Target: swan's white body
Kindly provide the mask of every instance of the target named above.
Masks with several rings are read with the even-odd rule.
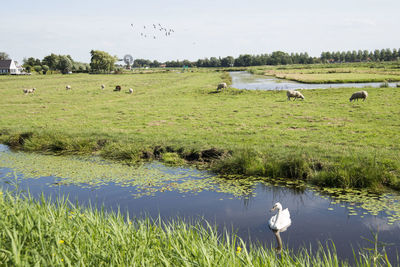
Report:
[[[283,210],[282,211],[282,206],[278,201],[271,210],[272,211],[276,209],[278,209],[278,210],[277,214],[276,214],[269,219],[268,224],[270,229],[279,231],[284,229],[290,226],[291,222],[289,210],[287,208]]]

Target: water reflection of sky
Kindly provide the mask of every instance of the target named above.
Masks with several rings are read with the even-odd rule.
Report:
[[[237,89],[260,90],[279,90],[312,89],[325,89],[334,88],[351,87],[355,88],[374,87],[378,87],[382,84],[381,82],[375,83],[342,83],[320,84],[312,84],[300,83],[292,81],[279,79],[271,76],[266,76],[254,75],[244,71],[238,72],[230,72],[232,79],[232,87]],[[396,87],[396,83],[389,83],[389,87]]]
[[[153,196],[146,196],[136,199],[132,195],[135,191],[135,187],[121,187],[120,185],[111,183],[93,188],[84,188],[74,185],[48,186],[61,178],[45,177],[30,180],[18,173],[18,183],[21,190],[29,191],[33,196],[38,197],[42,192],[53,199],[60,196],[68,196],[73,203],[77,199],[82,205],[103,206],[108,210],[115,210],[119,209],[123,212],[128,212],[132,216],[140,216],[149,215],[155,218],[159,215],[165,219],[181,217],[189,219],[196,219],[203,218],[218,225],[221,230],[223,225],[230,229],[235,229],[238,235],[246,240],[259,241],[267,246],[274,246],[276,241],[272,233],[268,228],[267,221],[273,214],[268,211],[276,201],[281,202],[284,208],[289,208],[292,219],[292,225],[281,235],[284,246],[295,249],[303,245],[317,247],[319,242],[325,244],[329,239],[334,241],[340,257],[352,258],[351,246],[357,248],[359,243],[365,246],[370,245],[360,237],[372,238],[370,229],[379,229],[379,240],[395,244],[387,248],[390,257],[394,262],[396,250],[400,251],[400,223],[397,222],[390,226],[386,224],[386,218],[366,214],[364,219],[357,216],[350,216],[346,208],[335,205],[334,210],[328,210],[332,205],[329,201],[318,196],[312,191],[306,190],[303,194],[284,187],[270,186],[258,184],[256,190],[256,196],[247,199],[243,197],[233,198],[231,194],[206,191],[198,193],[158,192]],[[0,185],[4,188],[13,188],[10,184],[5,182],[11,179],[6,177],[13,169],[0,168]],[[201,171],[196,171],[192,174],[201,180]]]

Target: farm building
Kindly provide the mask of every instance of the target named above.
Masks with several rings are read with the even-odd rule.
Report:
[[[18,67],[15,61],[11,60],[0,60],[0,74],[21,74],[22,69],[20,68],[22,67]]]

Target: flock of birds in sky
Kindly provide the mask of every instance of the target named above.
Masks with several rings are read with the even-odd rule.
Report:
[[[138,34],[139,32],[141,37],[146,38],[155,39],[163,37],[167,37],[171,36],[171,34],[175,33],[174,29],[173,29],[163,26],[159,23],[157,24],[147,25],[143,25],[143,27],[132,24],[131,25],[132,29],[138,32]]]

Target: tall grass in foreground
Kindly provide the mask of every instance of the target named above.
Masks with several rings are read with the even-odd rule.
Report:
[[[53,203],[43,197],[38,201],[31,198],[0,191],[0,264],[6,266],[58,266],[62,265],[85,266],[349,266],[347,262],[339,260],[334,245],[330,248],[321,248],[313,254],[308,249],[302,249],[296,253],[284,249],[279,256],[273,250],[251,244],[247,246],[242,240],[234,235],[225,234],[221,235],[217,233],[216,229],[206,222],[189,223],[179,220],[163,222],[159,219],[154,221],[149,218],[130,220],[128,215],[93,209],[84,209],[65,200],[59,200]],[[385,255],[366,252],[366,254],[355,255],[355,261],[358,266],[386,266],[390,265]]]

